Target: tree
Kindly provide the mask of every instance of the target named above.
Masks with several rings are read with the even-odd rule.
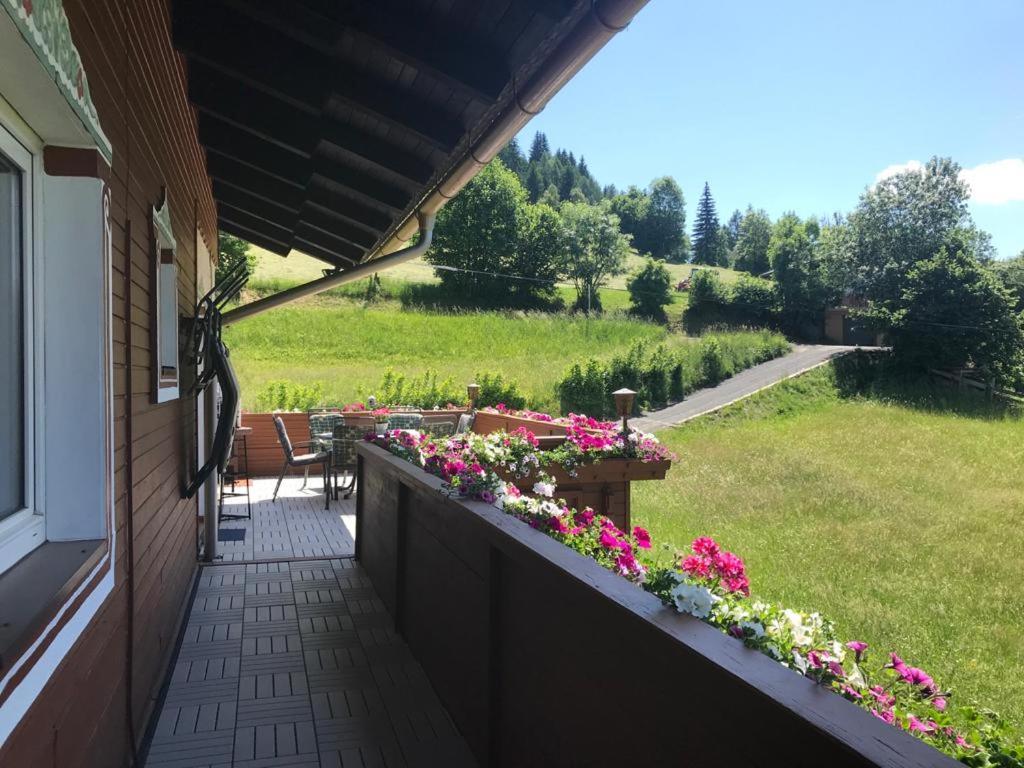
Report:
[[[952,238],[959,234],[961,241],[956,245],[963,245],[964,233],[973,227],[967,208],[969,188],[960,178],[960,166],[950,159],[934,157],[921,169],[905,171],[883,180],[865,192],[848,221],[854,243],[849,255],[856,261],[850,272],[855,283],[849,286],[873,301],[892,301],[901,298],[911,268],[919,262],[932,258],[944,246],[953,245]]]
[[[630,296],[633,311],[641,316],[659,319],[665,318],[664,307],[672,303],[671,286],[671,275],[662,262],[648,258],[637,272],[628,279],[627,286]]]
[[[434,241],[425,259],[431,264],[485,272],[509,273],[526,224],[527,195],[517,176],[496,158],[490,163],[452,200],[440,212],[434,229]],[[492,299],[507,294],[508,279],[477,274],[438,269],[437,274],[443,285],[455,295]]]
[[[246,241],[221,231],[218,235],[218,259],[215,272],[215,280],[218,285],[242,262],[246,263],[247,274],[252,275],[257,263],[257,255],[250,251],[250,244]]]
[[[517,139],[514,136],[498,154],[499,157],[505,166],[517,174],[524,183],[527,170],[527,161],[518,143]]]
[[[710,192],[709,185],[706,181],[698,207],[694,228],[692,242],[692,262],[701,264],[718,265],[723,262],[723,251],[718,220],[713,199]]]
[[[735,249],[739,238],[740,226],[744,215],[736,208],[724,226],[724,236],[727,249],[731,251]]]
[[[749,206],[739,222],[737,242],[734,248],[735,258],[735,268],[756,275],[760,275],[769,270],[770,266],[768,251],[771,235],[772,225],[767,213],[763,209],[755,210]]]
[[[634,246],[642,252],[646,252],[648,248],[644,234],[644,227],[650,202],[649,198],[645,191],[632,184],[624,193],[614,195],[610,199],[610,210],[619,217],[621,231],[631,236]]]
[[[612,213],[607,203],[596,205],[567,202],[562,205],[561,212],[569,239],[568,273],[574,283],[577,293],[576,308],[585,309],[601,310],[599,290],[611,276],[623,273],[630,245],[629,238],[620,231],[618,217]]]
[[[672,177],[666,176],[653,180],[648,189],[648,201],[639,234],[641,239],[636,246],[656,258],[679,258],[685,232],[685,202],[682,189]]]
[[[930,368],[956,369],[973,366],[1002,386],[1019,387],[1024,373],[1024,325],[1020,316],[1014,312],[1013,298],[995,275],[972,255],[942,247],[934,257],[917,262],[909,271],[900,298],[878,312],[889,326],[895,360],[909,370],[924,371]]]
[[[562,277],[567,262],[568,238],[559,212],[551,206],[542,204],[527,205],[521,239],[509,264],[510,274],[530,276],[532,281],[511,280],[508,284],[510,292],[528,298],[552,299],[554,294],[554,282]]]
[[[529,162],[534,165],[550,155],[550,147],[546,135],[538,130],[535,135],[531,145],[529,156]]]
[[[543,183],[543,178],[538,167],[535,165],[531,164],[527,174],[525,185],[530,202],[536,203],[541,197],[545,190]],[[557,195],[557,188],[554,193]]]
[[[1024,249],[1017,256],[995,264],[994,267],[996,275],[1000,278],[1004,285],[1011,293],[1015,300],[1015,311],[1019,313],[1024,312]]]
[[[813,247],[805,225],[794,213],[786,213],[773,226],[768,249],[768,256],[779,293],[785,322],[794,330],[817,325],[826,303],[827,296]]]
[[[561,199],[558,193],[558,190],[554,184],[550,184],[536,202],[539,204],[544,204],[556,208],[560,205]]]

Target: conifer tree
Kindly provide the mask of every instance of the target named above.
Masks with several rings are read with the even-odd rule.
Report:
[[[550,147],[546,135],[538,130],[535,135],[532,143],[529,155],[529,161],[531,165],[539,162],[550,155]]]
[[[711,194],[709,185],[706,181],[698,206],[693,233],[693,251],[692,262],[702,264],[717,265],[721,263],[724,254],[724,250],[721,238],[720,227],[713,199]]]
[[[514,136],[503,149],[499,152],[498,156],[502,161],[506,167],[516,173],[524,183],[527,170],[527,160],[522,152],[517,140]]]

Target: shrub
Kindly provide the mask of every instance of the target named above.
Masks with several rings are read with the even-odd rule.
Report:
[[[308,385],[286,380],[275,380],[267,383],[258,393],[255,401],[257,412],[292,411],[304,411],[322,404],[323,392],[322,384],[318,382]]]
[[[494,406],[502,402],[511,409],[523,409],[526,405],[526,398],[519,390],[518,386],[514,381],[506,380],[501,373],[477,373],[475,382],[480,388],[479,396],[476,405],[480,407]]]
[[[699,364],[703,380],[709,385],[717,384],[731,374],[724,358],[721,345],[716,337],[707,337],[700,342]]]
[[[734,320],[752,325],[773,325],[778,322],[779,300],[775,285],[770,281],[746,275],[742,275],[732,286],[732,294],[729,306]]]
[[[629,292],[633,311],[642,316],[661,319],[665,316],[664,307],[672,303],[671,286],[671,277],[664,264],[653,259],[647,259],[644,264],[637,272],[627,280],[627,288]]]
[[[583,366],[575,363],[557,386],[562,414],[575,413],[587,414],[599,418],[604,417],[611,389],[608,385],[608,370],[602,363],[592,358]]]
[[[362,399],[371,394],[375,396],[380,405],[401,405],[427,409],[444,406],[450,403],[460,403],[466,400],[465,392],[459,388],[451,377],[441,380],[436,370],[429,369],[419,376],[408,377],[404,374],[396,374],[390,367],[385,373],[375,393],[364,393],[361,387],[359,393]]]

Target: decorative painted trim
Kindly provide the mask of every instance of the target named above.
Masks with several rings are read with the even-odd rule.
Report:
[[[5,9],[24,39],[33,51],[68,103],[97,143],[97,147],[108,164],[112,163],[112,144],[102,129],[97,111],[91,97],[88,80],[78,50],[73,42],[68,21],[61,0],[0,0],[0,5]]]
[[[85,177],[99,179],[109,183],[110,168],[97,149],[46,145],[43,150],[43,162],[44,172],[50,176]]]

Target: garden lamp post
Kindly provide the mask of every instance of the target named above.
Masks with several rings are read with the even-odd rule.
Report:
[[[467,392],[471,410],[475,410],[475,404],[480,392],[480,388],[478,384],[474,383],[467,384]]]
[[[628,418],[632,411],[636,393],[626,388],[623,388],[613,392],[613,396],[616,408],[616,413],[622,420],[622,434],[627,436],[629,432],[628,423]]]

